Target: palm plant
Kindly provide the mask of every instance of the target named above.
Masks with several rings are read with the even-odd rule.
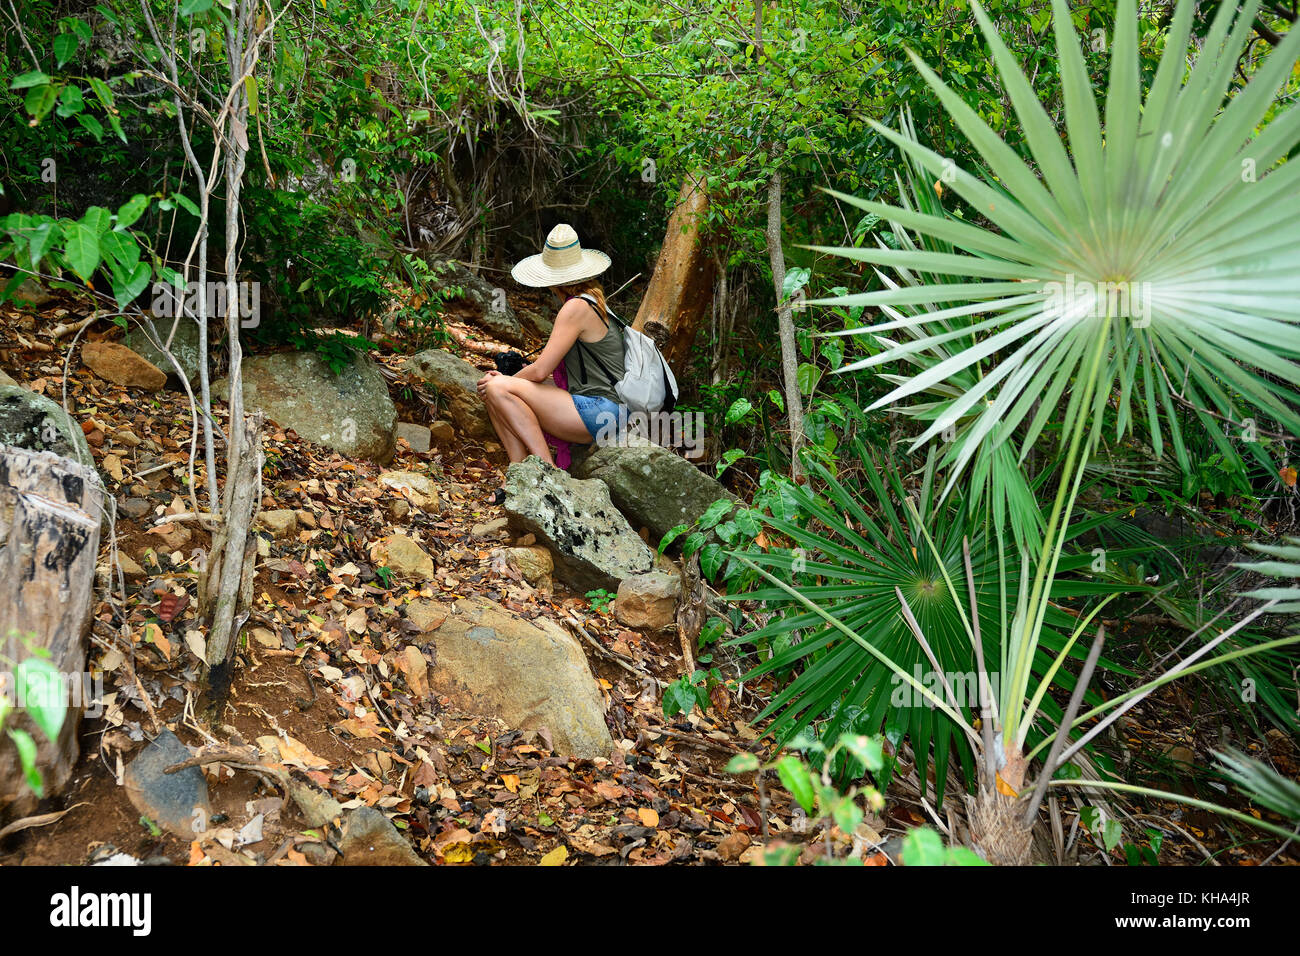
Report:
[[[1016,439],[1022,461],[1059,412],[1065,459],[1036,562],[1022,562],[1013,618],[998,631],[1000,676],[995,738],[971,736],[996,774],[997,792],[1021,792],[1029,761],[1050,746],[1024,826],[1029,827],[1049,777],[1125,708],[1173,677],[1298,640],[1289,638],[1202,659],[1269,606],[1234,624],[1161,677],[1080,715],[1081,694],[1073,695],[1061,726],[1031,748],[1026,744],[1069,645],[1041,678],[1035,672],[1073,507],[1109,405],[1118,435],[1128,434],[1141,415],[1157,458],[1168,436],[1181,467],[1191,467],[1175,411],[1188,406],[1204,424],[1225,418],[1249,432],[1248,413],[1266,416],[1292,433],[1300,432],[1299,396],[1287,383],[1300,379],[1300,278],[1293,265],[1300,248],[1300,164],[1282,162],[1300,143],[1300,110],[1274,112],[1273,94],[1288,80],[1300,49],[1300,31],[1292,31],[1243,88],[1223,104],[1259,2],[1220,7],[1191,70],[1185,69],[1194,3],[1179,2],[1154,79],[1144,102],[1139,85],[1137,15],[1133,0],[1119,0],[1103,124],[1065,0],[1052,0],[1069,151],[1019,66],[976,0],[971,4],[1024,133],[1035,169],[1013,150],[924,63],[912,59],[998,183],[986,182],[905,135],[874,123],[876,129],[960,197],[988,224],[839,195],[843,200],[953,248],[815,248],[878,266],[960,278],[930,288],[896,284],[884,290],[811,302],[885,309],[931,305],[856,331],[876,336],[907,329],[908,338],[840,371],[896,362],[943,346],[948,356],[901,382],[872,407],[891,404],[947,383],[963,389],[914,440],[926,444],[964,418],[970,420],[952,452],[945,493],[951,492],[973,460]],[[1112,713],[1067,747],[1068,733],[1108,709]],[[969,641],[982,646],[977,614],[967,618],[958,605]],[[1085,686],[1101,642],[1100,633],[1078,683]],[[993,809],[1001,802],[987,785],[980,796]],[[1009,827],[1019,815],[989,810]],[[1110,789],[1141,789],[1109,782]]]
[[[844,733],[885,733],[895,744],[909,738],[924,792],[931,758],[936,771],[936,799],[942,802],[950,753],[956,756],[970,783],[974,778],[977,741],[969,716],[978,710],[981,654],[996,660],[1000,652],[996,639],[1007,615],[1007,600],[1001,584],[1007,572],[1019,576],[1019,553],[1005,553],[979,510],[964,493],[936,500],[936,454],[932,454],[909,490],[905,466],[893,448],[874,452],[856,432],[841,452],[865,464],[861,485],[843,480],[811,457],[805,465],[824,491],[794,484],[787,489],[795,515],[764,517],[764,524],[791,543],[792,549],[773,548],[741,558],[766,578],[769,586],[739,594],[737,599],[764,601],[778,612],[762,629],[736,638],[733,643],[769,645],[774,651],[743,679],[796,668],[800,670],[756,719],[775,718],[769,730],[784,743],[819,719],[823,738],[832,741]],[[1033,669],[1040,677],[1059,671],[1061,656],[1095,617],[1109,596],[1133,592],[1132,583],[1101,577],[1055,580]],[[1091,554],[1066,555],[1062,570],[1088,570]],[[1045,697],[1042,710],[1054,725],[1063,717],[1059,704]],[[1107,516],[1072,526],[1071,538],[1111,519]],[[968,619],[984,637],[978,652],[968,632]],[[970,587],[957,590],[951,582],[964,579],[970,567]],[[1102,663],[1119,674],[1135,676],[1114,661]],[[1062,670],[1061,685],[1072,690],[1075,679]],[[950,698],[940,681],[953,687]],[[1115,564],[1125,555],[1117,548]]]

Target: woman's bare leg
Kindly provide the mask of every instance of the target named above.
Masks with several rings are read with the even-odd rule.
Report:
[[[522,461],[528,454],[524,443],[497,411],[495,402],[484,402],[494,430],[501,440],[510,461],[515,462]]]
[[[484,401],[504,428],[498,431],[508,430],[522,448],[516,446],[517,458],[515,454],[510,455],[512,461],[521,461],[529,455],[536,455],[544,461],[553,465],[554,461],[544,436],[542,425],[530,405],[517,394],[517,384],[523,381],[505,375],[494,377],[488,382]],[[535,383],[525,383],[536,387]]]
[[[582,444],[590,443],[592,438],[578,413],[571,394],[549,383],[541,384],[509,376],[495,376],[487,384],[486,399],[490,412],[495,411],[497,417],[522,443],[527,454],[536,454],[549,463],[553,463],[543,432],[547,432],[562,440]]]

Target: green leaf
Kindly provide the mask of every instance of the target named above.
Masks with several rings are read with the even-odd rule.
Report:
[[[726,557],[720,544],[714,542],[705,545],[700,554],[700,570],[706,579],[714,580]]]
[[[836,743],[847,751],[872,774],[877,773],[884,767],[883,737],[873,737],[857,734],[847,734],[840,737]]]
[[[796,379],[800,392],[805,395],[811,395],[822,377],[822,371],[811,363],[800,363],[797,368]]]
[[[799,757],[787,754],[778,760],[776,768],[782,783],[807,814],[811,814],[815,806],[815,792],[812,778],[806,765]]]
[[[78,113],[75,117],[78,123],[85,129],[94,136],[97,142],[102,140],[104,130],[102,124],[94,117],[85,113]]]
[[[657,550],[661,555],[669,545],[689,529],[689,525],[681,524],[669,529],[662,538]]]
[[[699,532],[692,532],[684,542],[682,551],[684,559],[688,559],[696,553],[705,543],[707,539],[703,533]]]
[[[767,394],[768,397],[771,402],[776,405],[779,410],[784,414],[785,408],[784,399],[780,392],[775,389],[770,389]]]
[[[84,280],[89,280],[100,260],[99,240],[97,234],[83,223],[75,222],[66,227],[65,232],[67,237],[64,248],[64,254],[73,270]]]
[[[50,220],[39,224],[33,227],[29,235],[29,243],[28,252],[33,269],[37,268],[41,260],[50,249],[54,241],[60,233],[56,222]]]
[[[111,227],[112,219],[110,211],[102,206],[90,206],[82,216],[81,222],[95,232],[96,236],[101,236],[108,232]]]
[[[179,11],[181,16],[190,16],[206,12],[213,6],[213,0],[181,0]]]
[[[715,642],[725,634],[727,629],[727,621],[721,618],[713,617],[701,629],[698,640],[699,647],[704,648]]]
[[[50,741],[56,741],[65,716],[67,697],[63,681],[58,669],[47,659],[31,656],[21,661],[15,670],[14,676],[24,710]]]
[[[729,425],[733,424],[742,419],[754,408],[748,399],[742,397],[732,403],[725,416],[725,424]]]
[[[147,209],[150,201],[149,197],[143,194],[136,194],[121,206],[117,213],[117,219],[114,229],[123,230],[134,224]]]
[[[1118,820],[1114,818],[1108,818],[1103,826],[1102,833],[1102,839],[1104,847],[1108,853],[1118,846],[1122,838],[1122,826]]]
[[[863,812],[854,800],[845,798],[838,801],[835,805],[832,816],[840,830],[847,835],[852,835],[864,818]]]
[[[72,33],[62,33],[55,36],[52,46],[58,67],[61,67],[75,56],[79,43],[77,36]]]
[[[149,264],[145,262],[139,262],[132,268],[115,265],[111,269],[113,293],[119,308],[123,310],[143,292],[149,282],[151,271]]]
[[[15,90],[25,89],[41,85],[49,85],[51,78],[41,70],[26,72],[15,77],[11,82],[9,89]]]
[[[59,104],[56,110],[56,115],[63,118],[80,113],[84,107],[84,100],[80,87],[69,83],[63,90],[59,97]]]
[[[30,788],[38,798],[44,798],[44,792],[42,775],[36,765],[37,745],[29,733],[17,728],[5,731],[14,743],[19,755],[21,767]]]
[[[29,90],[24,102],[24,107],[32,119],[32,125],[39,123],[49,112],[57,100],[57,92],[53,86],[46,85],[33,87]]]
[[[905,866],[943,866],[947,861],[947,853],[940,834],[928,827],[919,827],[908,832],[904,838],[901,854],[902,861]]]
[[[712,503],[705,511],[698,520],[699,527],[704,530],[708,530],[712,528],[728,515],[735,506],[735,502],[728,498],[722,498]]]
[[[734,774],[739,774],[757,771],[760,766],[760,762],[757,756],[751,753],[740,753],[731,758],[725,768],[726,772]]]

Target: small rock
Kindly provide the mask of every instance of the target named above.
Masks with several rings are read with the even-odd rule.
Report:
[[[16,386],[19,384],[0,368],[0,386]]]
[[[183,549],[191,540],[192,536],[191,531],[186,526],[172,523],[163,525],[151,532],[158,538],[168,552],[179,550]]]
[[[311,864],[317,866],[327,866],[331,864],[337,855],[333,848],[324,843],[310,842],[301,845],[300,850]]]
[[[407,441],[413,451],[419,453],[428,453],[431,448],[431,429],[418,424],[405,422],[398,422],[395,431],[396,437]]]
[[[288,509],[276,509],[274,510],[260,512],[257,521],[258,525],[271,531],[274,537],[279,538],[289,537],[297,532],[298,520],[295,511]]]
[[[146,573],[140,565],[128,555],[122,552],[118,552],[118,562],[124,577],[128,580],[138,580],[144,578]]]
[[[409,471],[394,471],[381,474],[377,480],[380,486],[397,492],[404,496],[412,505],[429,514],[437,514],[441,511],[436,483],[426,475]]]
[[[724,838],[717,846],[716,851],[721,859],[727,862],[734,862],[740,858],[749,847],[751,843],[751,839],[746,833],[737,831]]]
[[[402,498],[393,498],[385,501],[385,509],[390,519],[394,521],[398,521],[407,517],[411,510],[411,503]]]
[[[507,517],[499,517],[484,523],[476,524],[471,528],[471,535],[484,537],[496,534],[507,529],[508,523]]]
[[[317,518],[312,512],[300,509],[295,511],[295,516],[299,525],[311,529],[317,528],[318,524]]]
[[[291,779],[289,785],[289,795],[302,812],[304,819],[309,827],[318,827],[325,826],[343,815],[344,811],[339,803],[331,797],[303,783]]]
[[[531,547],[518,547],[505,549],[506,558],[517,568],[525,580],[534,585],[549,583],[554,566],[551,553],[545,547],[533,546]]]
[[[441,444],[449,443],[454,440],[456,434],[454,426],[449,422],[444,420],[440,420],[432,423],[429,427],[431,438]]]
[[[432,557],[411,538],[403,534],[397,533],[382,539],[376,549],[376,559],[383,565],[389,568],[397,575],[401,577],[415,578],[427,581],[435,579],[435,565]]]
[[[264,627],[257,627],[252,630],[252,636],[258,645],[268,649],[277,650],[282,648],[281,637],[269,629]]]
[[[89,342],[82,347],[82,362],[99,377],[124,387],[137,387],[154,392],[159,391],[166,385],[167,375],[156,366],[126,346],[115,342]]]
[[[426,862],[417,855],[407,841],[384,815],[372,807],[364,806],[349,811],[338,845],[340,858],[337,862],[346,865],[401,866],[427,866]]]
[[[152,505],[148,500],[139,498],[129,498],[120,503],[118,507],[119,514],[135,519],[141,518],[148,514],[152,509]]]
[[[667,628],[675,623],[677,606],[681,593],[681,582],[679,577],[658,571],[628,577],[619,583],[614,609],[616,618],[628,627],[652,630]]]
[[[194,839],[195,809],[202,809],[202,820],[211,815],[206,780],[200,767],[192,767],[170,774],[165,773],[166,768],[190,759],[191,751],[169,730],[165,730],[130,763],[124,775],[124,783],[128,798],[138,811],[160,827],[184,839]]]

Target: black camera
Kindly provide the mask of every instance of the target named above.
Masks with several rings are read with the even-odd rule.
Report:
[[[505,375],[513,375],[522,370],[528,364],[523,355],[514,351],[500,352],[494,356],[494,362],[498,371]]]

